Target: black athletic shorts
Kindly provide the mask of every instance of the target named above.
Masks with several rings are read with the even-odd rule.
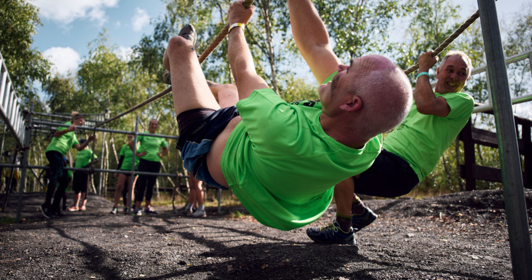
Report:
[[[206,183],[211,186],[221,188],[226,188],[220,185],[211,177],[206,164],[206,156],[210,149],[212,143],[225,128],[230,121],[239,115],[236,105],[216,110],[203,108],[186,111],[179,114],[177,118],[179,126],[179,139],[177,145],[177,149],[181,150],[181,157],[184,161],[184,167],[198,179]]]
[[[359,194],[383,197],[392,198],[404,195],[410,192],[419,182],[418,176],[406,161],[400,157],[383,149],[376,159],[372,166],[367,170],[361,174],[359,178],[354,177],[355,187],[355,192]]]

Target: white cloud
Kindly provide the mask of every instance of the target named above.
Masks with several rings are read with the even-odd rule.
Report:
[[[129,60],[129,57],[132,55],[133,51],[131,47],[127,47],[119,46],[118,51],[117,49],[116,53],[120,58],[125,60]]]
[[[69,71],[72,73],[76,72],[78,66],[81,61],[80,55],[76,51],[69,47],[64,48],[60,47],[53,47],[48,49],[43,52],[43,56],[55,65],[53,67],[55,71],[62,75],[66,75]]]
[[[68,0],[35,0],[30,2],[40,9],[40,16],[49,19],[62,23],[66,25],[79,18],[88,18],[93,21],[97,21],[101,25],[107,20],[104,9],[109,7],[113,7],[117,6],[119,0],[78,0],[74,1]]]
[[[118,21],[114,24],[118,27],[121,26],[121,22],[119,21]]]
[[[139,31],[145,26],[149,24],[149,19],[150,19],[146,11],[141,9],[137,7],[136,9],[136,13],[132,18],[131,23],[132,21],[133,30],[138,32]]]

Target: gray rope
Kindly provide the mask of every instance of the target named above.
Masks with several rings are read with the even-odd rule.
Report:
[[[472,23],[476,21],[477,18],[479,18],[479,10],[478,10],[467,20],[452,34],[441,44],[433,51],[433,57],[434,57],[438,55],[451,43],[469,27]],[[413,72],[417,70],[419,67],[419,63],[404,71],[406,75],[408,75]]]

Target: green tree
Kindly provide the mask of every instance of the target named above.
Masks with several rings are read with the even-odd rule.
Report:
[[[32,38],[36,33],[38,25],[42,25],[38,16],[38,9],[26,1],[22,0],[5,0],[0,2],[0,52],[5,60],[14,87],[22,99],[22,103],[28,103],[28,101],[36,96],[35,90],[32,85],[34,81],[44,82],[50,71],[50,64],[42,55],[38,50],[31,47],[33,40]]]
[[[329,34],[335,41],[334,51],[341,59],[349,59],[367,54],[367,53],[388,52],[392,50],[392,45],[386,43],[388,36],[387,30],[394,17],[401,13],[401,8],[398,1],[394,0],[382,0],[384,1],[366,0],[352,1],[346,0],[328,0],[324,1],[316,1],[315,5],[322,19],[328,28]]]

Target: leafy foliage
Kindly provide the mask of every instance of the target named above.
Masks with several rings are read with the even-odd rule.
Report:
[[[32,85],[34,81],[39,81],[43,82],[49,73],[50,69],[50,63],[45,59],[39,51],[31,47],[33,40],[32,38],[36,33],[38,25],[42,25],[38,16],[38,9],[26,1],[22,0],[4,0],[0,2],[0,52],[5,60],[14,88],[18,91],[18,95],[22,98],[23,103],[27,103],[30,99],[34,98],[36,94]]]

